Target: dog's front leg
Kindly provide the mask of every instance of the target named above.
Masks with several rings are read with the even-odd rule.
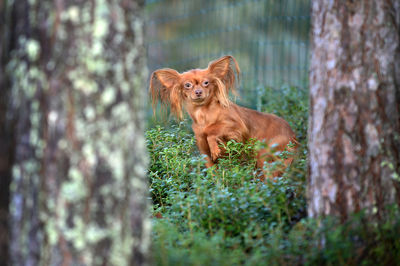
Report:
[[[198,148],[200,152],[200,153],[206,155],[206,162],[205,166],[208,168],[214,165],[214,163],[211,158],[211,155],[207,139],[204,134],[195,134],[196,142]]]
[[[221,142],[221,141],[217,136],[211,135],[212,136],[207,136],[207,140],[209,147],[212,161],[215,162],[220,156],[222,152],[219,146],[219,142]]]

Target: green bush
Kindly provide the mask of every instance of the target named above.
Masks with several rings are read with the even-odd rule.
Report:
[[[391,264],[400,262],[400,242],[397,238],[400,227],[399,211],[394,207],[392,217],[382,227],[367,223],[365,217],[360,214],[347,223],[343,225],[332,219],[318,221],[306,218],[305,180],[306,172],[306,156],[307,96],[305,92],[292,88],[283,88],[279,91],[267,89],[263,99],[266,107],[265,111],[277,114],[286,119],[296,132],[300,145],[296,160],[283,175],[273,181],[261,182],[258,178],[253,155],[260,143],[252,140],[247,143],[228,142],[225,147],[227,156],[219,161],[218,167],[205,168],[205,160],[196,148],[193,134],[188,128],[189,121],[173,124],[168,128],[157,126],[147,131],[147,142],[150,158],[150,164],[148,172],[150,183],[150,193],[153,200],[154,216],[162,219],[153,218],[153,257],[155,265],[288,265],[354,264],[374,265],[378,263]]]

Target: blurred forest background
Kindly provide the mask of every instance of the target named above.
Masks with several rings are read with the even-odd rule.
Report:
[[[261,109],[260,97],[264,92],[265,87],[279,88],[283,85],[294,86],[305,90],[308,84],[308,64],[310,20],[310,0],[222,0],[216,1],[210,0],[198,1],[176,0],[169,1],[163,0],[148,0],[146,6],[146,33],[148,66],[150,71],[166,67],[175,69],[180,72],[195,68],[205,68],[210,61],[227,54],[233,55],[238,61],[242,72],[242,80],[238,102],[246,106]]]

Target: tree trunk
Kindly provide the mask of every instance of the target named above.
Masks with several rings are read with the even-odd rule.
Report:
[[[13,154],[12,153],[12,148],[13,138],[11,121],[8,119],[7,112],[10,92],[9,83],[5,73],[5,67],[8,61],[8,57],[6,56],[7,44],[5,40],[9,37],[9,33],[6,29],[5,24],[6,16],[5,12],[0,12],[0,92],[0,265],[2,265],[2,261],[8,261],[9,248],[8,250],[9,242],[9,232],[8,228],[9,208],[9,188],[11,180],[11,166]],[[0,11],[4,9],[4,2],[0,2]]]
[[[339,216],[343,222],[352,213],[365,209],[367,213],[372,219],[378,220],[385,217],[385,207],[389,204],[400,204],[400,120],[399,112],[400,98],[400,45],[399,41],[400,19],[400,0],[369,0],[361,1],[339,0],[333,1],[319,0],[312,3],[312,50],[310,80],[309,156],[308,211],[311,217],[330,215]]]
[[[1,44],[2,73],[0,77],[0,85],[7,84],[7,94],[0,94],[0,122],[9,125],[7,133],[0,132],[0,145],[10,140],[11,136],[15,139],[12,147],[12,172],[10,214],[10,264],[17,265],[143,265],[148,263],[150,223],[147,213],[147,186],[145,172],[147,161],[143,128],[144,123],[145,83],[147,76],[144,58],[142,1],[104,1],[44,0],[39,1],[19,0],[0,4],[3,22],[1,28],[9,33]],[[5,174],[9,176],[11,164],[6,163]],[[5,155],[0,153],[0,163]],[[12,117],[7,122],[3,117]]]

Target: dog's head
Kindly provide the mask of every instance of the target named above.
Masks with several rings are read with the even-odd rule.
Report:
[[[235,94],[235,87],[240,71],[239,67],[233,56],[225,56],[211,62],[206,69],[194,69],[183,73],[179,73],[175,70],[171,69],[159,69],[152,73],[150,81],[150,91],[153,103],[153,108],[159,98],[162,103],[170,106],[172,111],[178,118],[182,118],[182,105],[200,106],[209,104],[215,98],[224,108],[230,104],[228,96],[230,90]]]

